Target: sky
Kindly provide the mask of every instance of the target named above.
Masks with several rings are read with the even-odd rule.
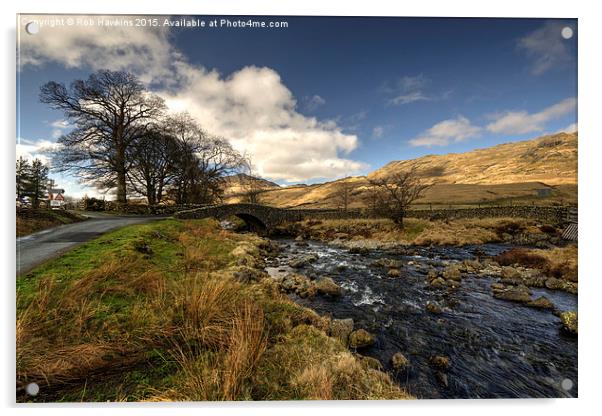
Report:
[[[364,175],[394,160],[411,159],[425,155],[467,151],[502,143],[523,140],[561,131],[571,132],[577,130],[577,19],[489,19],[317,17],[251,17],[255,21],[265,22],[266,27],[235,27],[238,21],[248,21],[250,17],[214,16],[89,16],[32,16],[22,15],[18,34],[17,103],[17,157],[40,157],[52,167],[47,151],[54,148],[57,139],[71,128],[63,113],[50,109],[39,101],[39,87],[50,80],[69,84],[100,69],[126,70],[138,76],[148,89],[164,98],[170,111],[188,111],[208,132],[227,138],[235,148],[250,155],[259,175],[283,185],[320,182],[352,175]],[[51,176],[73,196],[99,194],[78,181],[76,177],[52,172]],[[25,24],[36,20],[40,31],[32,36],[25,31]],[[181,21],[205,23],[205,27],[175,27]],[[215,19],[218,27],[209,27]]]

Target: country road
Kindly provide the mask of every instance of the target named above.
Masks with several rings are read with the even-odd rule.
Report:
[[[30,270],[34,267],[74,247],[97,237],[107,232],[123,227],[166,218],[167,217],[114,216],[106,214],[99,214],[91,213],[85,215],[91,218],[81,222],[63,225],[16,239],[16,270],[18,276]]]

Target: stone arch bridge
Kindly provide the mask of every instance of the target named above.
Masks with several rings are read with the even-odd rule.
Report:
[[[174,216],[180,219],[199,219],[212,217],[221,220],[225,219],[232,216],[236,216],[246,222],[251,230],[256,231],[268,230],[286,222],[299,221],[306,218],[325,217],[336,218],[338,213],[340,217],[340,210],[305,209],[284,209],[257,204],[245,203],[237,203],[235,204],[215,205],[177,212]]]
[[[358,209],[350,209],[346,211],[339,209],[284,209],[259,204],[241,203],[234,204],[213,205],[177,212],[174,216],[181,219],[199,219],[212,217],[220,220],[233,216],[239,217],[246,222],[251,230],[259,232],[269,230],[283,223],[298,221],[305,219],[333,219],[356,218],[375,218],[366,211]],[[570,212],[576,212],[576,208],[562,207],[516,206],[500,206],[494,207],[427,210],[409,210],[406,215],[410,217],[427,219],[434,218],[470,218],[511,217],[536,218],[547,223],[566,224],[570,222],[569,217]]]

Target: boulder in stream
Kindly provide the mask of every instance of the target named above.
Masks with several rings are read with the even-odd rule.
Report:
[[[372,334],[367,331],[363,329],[359,329],[352,332],[349,336],[349,346],[355,348],[362,348],[370,346],[375,343],[375,338]]]
[[[289,266],[293,268],[300,268],[305,266],[318,260],[318,257],[313,254],[309,254],[311,255],[306,255],[302,257],[294,259],[289,262]]]
[[[391,359],[391,363],[394,369],[398,371],[402,371],[406,369],[409,365],[409,360],[400,352],[398,352],[393,355]]]
[[[443,278],[447,280],[460,281],[462,276],[461,275],[460,266],[456,264],[452,264],[445,269],[442,274]]]
[[[527,307],[528,306],[541,309],[554,309],[554,305],[553,304],[549,299],[544,296],[541,296],[527,303]]]
[[[427,301],[426,306],[426,310],[431,313],[436,314],[438,314],[442,313],[442,310],[440,306],[436,303],[435,302]]]
[[[531,301],[531,292],[526,286],[522,285],[516,286],[505,286],[504,289],[499,289],[493,288],[493,295],[495,298],[515,302],[526,303]]]
[[[399,269],[395,268],[392,268],[388,270],[387,275],[389,277],[393,277],[393,278],[402,276],[401,275],[401,273]]]
[[[340,286],[336,284],[332,278],[328,277],[324,277],[319,279],[315,283],[316,288],[318,293],[333,296],[342,296],[342,290]]]
[[[560,318],[563,325],[563,329],[570,334],[577,335],[578,331],[578,315],[576,311],[567,311],[560,314]]]
[[[449,368],[450,364],[450,359],[445,356],[438,355],[431,357],[429,361],[432,366],[439,369],[445,369]]]

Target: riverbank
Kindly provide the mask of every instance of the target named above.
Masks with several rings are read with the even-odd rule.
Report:
[[[413,398],[385,373],[375,368],[372,362],[350,351],[333,333],[332,321],[288,299],[264,270],[263,258],[276,249],[271,243],[252,234],[238,234],[223,230],[212,220],[189,221],[163,220],[154,223],[129,227],[107,234],[31,271],[17,280],[17,401],[159,401],[336,399],[405,399]],[[37,396],[26,396],[25,387],[30,383],[37,383],[41,390]]]
[[[544,224],[535,220],[519,218],[500,218],[433,220],[406,218],[402,230],[390,220],[383,219],[307,220],[300,222],[286,224],[278,228],[279,233],[313,240],[333,242],[349,247],[383,248],[398,245],[416,245],[420,246],[439,245],[455,245],[498,243],[503,242],[522,245],[532,245],[545,247],[560,241],[561,230],[554,225]]]

